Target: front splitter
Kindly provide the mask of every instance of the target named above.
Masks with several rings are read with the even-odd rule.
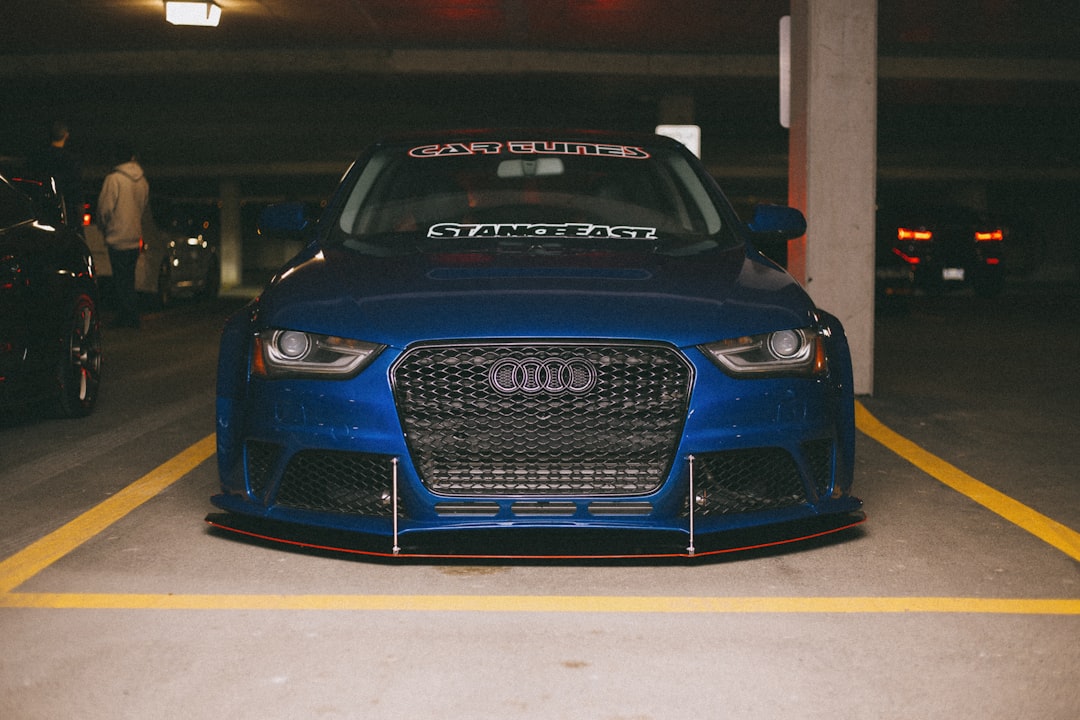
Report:
[[[773,548],[794,543],[806,543],[854,528],[867,520],[864,512],[855,511],[766,525],[696,535],[692,546],[688,546],[688,533],[677,531],[594,529],[584,528],[507,528],[412,531],[399,537],[397,547],[385,536],[319,528],[231,513],[211,513],[205,521],[214,529],[233,533],[254,542],[278,543],[304,550],[391,559],[558,560],[589,560],[696,558]]]

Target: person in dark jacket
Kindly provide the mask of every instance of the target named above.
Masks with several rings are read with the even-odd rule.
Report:
[[[56,121],[50,127],[49,144],[29,157],[29,176],[42,181],[52,178],[64,198],[68,224],[76,228],[81,227],[83,196],[82,177],[81,167],[78,159],[67,146],[70,136],[69,126],[63,121]]]

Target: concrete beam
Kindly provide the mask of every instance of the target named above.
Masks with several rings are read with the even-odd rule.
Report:
[[[777,60],[774,55],[641,53],[525,50],[363,49],[281,49],[220,51],[193,50],[175,51],[113,51],[90,53],[4,55],[0,67],[0,77],[23,79],[28,77],[149,76],[165,73],[180,75],[213,75],[273,74],[285,76],[309,74],[434,75],[479,75],[554,74],[570,76],[613,76],[694,79],[743,78],[774,78],[778,75]],[[881,79],[984,80],[1000,82],[1034,81],[1064,84],[1080,84],[1080,59],[925,57],[882,57],[878,63],[878,74]]]
[[[687,54],[513,50],[339,49],[321,50],[287,49],[283,50],[192,51],[115,51],[92,53],[5,56],[0,66],[0,77],[73,76],[144,76],[165,73],[182,75],[269,74],[285,76],[306,74],[439,75],[496,75],[541,74],[675,78],[727,78],[770,77],[776,74],[775,57],[758,55]]]

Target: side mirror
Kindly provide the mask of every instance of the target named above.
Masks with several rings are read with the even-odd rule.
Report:
[[[310,224],[305,211],[305,205],[301,202],[287,202],[267,206],[259,214],[257,226],[258,235],[272,239],[301,239]]]
[[[797,209],[786,206],[765,204],[756,206],[753,219],[747,224],[747,228],[757,239],[768,240],[790,240],[805,234],[807,225],[804,215]]]

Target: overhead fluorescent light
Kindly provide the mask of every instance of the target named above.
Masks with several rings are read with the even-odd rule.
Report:
[[[218,26],[221,15],[221,9],[215,2],[206,2],[166,0],[165,5],[167,22],[176,25],[207,26]]]

